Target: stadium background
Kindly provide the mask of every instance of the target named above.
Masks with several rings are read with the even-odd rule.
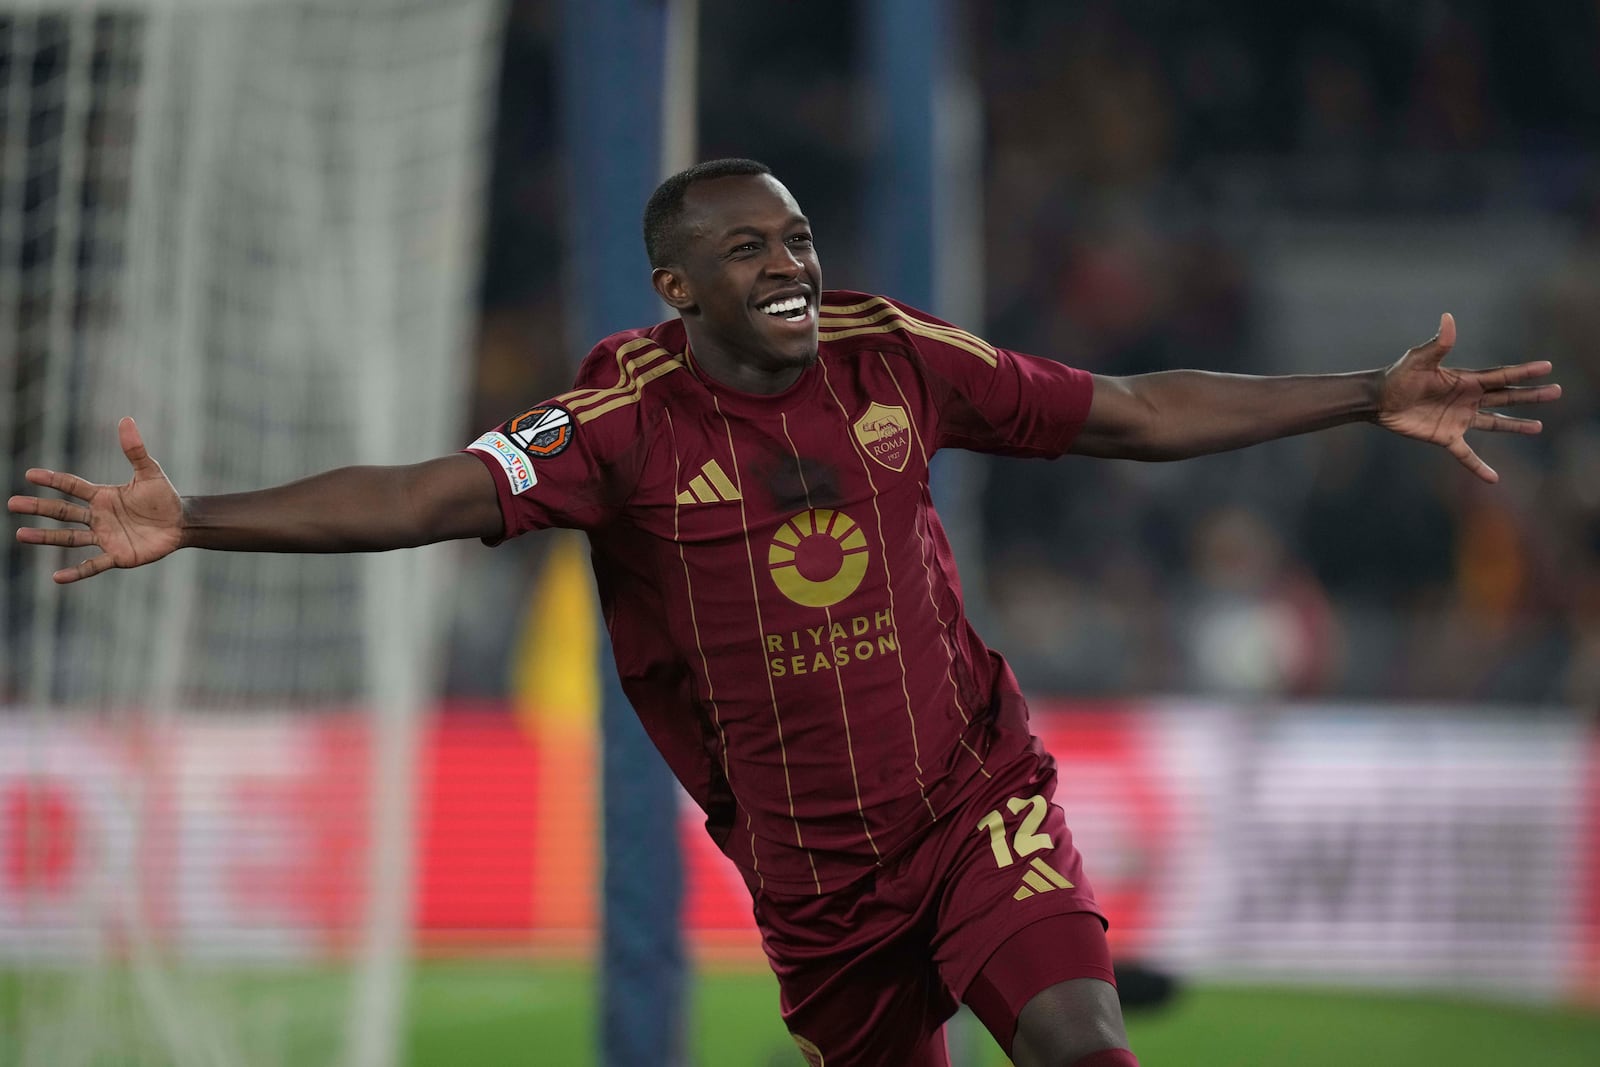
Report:
[[[695,30],[697,157],[743,154],[771,163],[814,220],[829,285],[895,292],[1004,344],[1112,374],[1184,366],[1263,373],[1352,370],[1390,360],[1454,311],[1465,364],[1552,358],[1567,392],[1539,439],[1480,442],[1503,483],[1478,486],[1444,455],[1354,427],[1175,466],[954,460],[941,473],[977,626],[1015,665],[1064,764],[1063,798],[1118,927],[1119,949],[1183,975],[1186,994],[1164,1014],[1132,1020],[1135,1045],[1149,1063],[1490,1062],[1595,1063],[1600,1052],[1600,443],[1594,396],[1600,361],[1600,10],[1592,4],[951,3],[939,95],[937,214],[898,243],[929,250],[921,271],[884,251],[886,205],[916,199],[882,181],[911,158],[874,66],[920,4],[700,2]],[[9,550],[0,758],[0,1063],[596,1063],[602,989],[592,986],[601,912],[600,676],[580,542],[553,536],[422,554],[448,576],[411,648],[433,665],[408,744],[384,764],[371,683],[340,677],[349,630],[395,638],[380,600],[345,621],[347,597],[408,572],[352,577],[338,560],[305,574],[288,636],[265,646],[244,634],[250,601],[216,615],[202,574],[198,627],[234,638],[190,664],[205,682],[168,681],[185,714],[128,708],[129,667],[82,693],[55,677],[80,608],[47,608],[37,560]],[[381,458],[414,459],[421,439],[451,446],[564,385],[591,336],[582,308],[596,143],[573,136],[572,84],[605,108],[636,87],[573,28],[580,6],[517,1],[485,10],[482,88],[494,121],[452,148],[479,156],[476,256],[461,274],[460,385],[404,400],[448,408],[420,435],[397,410],[356,406]],[[699,978],[688,1007],[688,1063],[793,1063],[735,879],[682,809],[668,815],[685,860],[684,931]],[[106,260],[44,249],[54,209],[31,170],[45,93],[17,132],[17,85],[49,86],[55,60],[18,58],[56,33],[70,58],[75,4],[5,11],[7,99],[7,276],[56,278]],[[19,285],[3,291],[12,345],[11,476],[82,447],[29,416],[31,407],[74,402],[74,351],[105,325],[78,314],[58,323]],[[388,5],[321,3],[373,69],[398,68],[409,39],[370,32]],[[401,832],[406,884],[389,886],[350,858]],[[335,662],[303,685],[245,684],[240,641],[266,676],[320,654]],[[255,469],[168,462],[181,487],[245,488]],[[110,874],[139,884],[138,914],[87,922]],[[225,396],[197,400],[268,435],[300,432],[299,416],[243,411]],[[396,831],[373,814],[383,765],[414,815]],[[357,949],[386,901],[406,933],[386,949]],[[184,983],[198,962],[232,989],[226,1009]],[[649,854],[620,880],[671,897]],[[628,66],[627,35],[663,31],[649,22],[598,28]],[[638,197],[602,208],[635,243]],[[969,1026],[955,1037],[968,1064],[995,1062]],[[131,790],[168,799],[137,820],[120,801]],[[220,366],[239,359],[224,333],[197,346]],[[368,382],[398,375],[378,353],[361,362]],[[415,356],[450,361],[449,330]],[[231,448],[222,436],[190,445],[198,458]],[[197,1019],[228,1037],[176,1037]],[[351,1038],[381,1019],[399,1038]]]

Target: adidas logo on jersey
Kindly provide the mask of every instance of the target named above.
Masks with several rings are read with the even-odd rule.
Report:
[[[740,501],[742,497],[738,489],[722,469],[716,460],[712,459],[703,466],[700,472],[690,482],[688,488],[679,492],[676,497],[677,504],[728,502]]]
[[[1031,868],[1024,873],[1023,879],[1024,885],[1020,886],[1014,894],[1014,899],[1019,901],[1027,899],[1037,893],[1043,893],[1058,889],[1072,889],[1075,885],[1046,863],[1038,856],[1031,861]]]

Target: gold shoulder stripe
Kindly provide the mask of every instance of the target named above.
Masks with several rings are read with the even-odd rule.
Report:
[[[873,297],[865,301],[852,305],[835,307],[823,306],[819,308],[819,316],[822,320],[835,322],[841,325],[853,325],[866,324],[877,321],[888,315],[901,315],[901,310],[882,297]],[[870,312],[866,318],[850,318],[865,312]]]
[[[960,330],[945,331],[919,320],[908,318],[904,320],[907,328],[910,332],[944,342],[971,352],[992,368],[998,365],[996,350],[975,336]]]
[[[652,347],[641,352],[637,352],[625,358],[617,385],[603,389],[597,389],[585,396],[576,399],[569,405],[569,410],[577,410],[602,404],[631,391],[640,375],[650,368],[661,365],[663,361],[668,364],[674,364],[674,358],[659,347]]]
[[[932,331],[928,336],[943,335],[961,339],[993,354],[995,350],[986,342],[964,330],[947,324],[930,322],[911,315],[878,297],[873,313],[864,317],[855,318],[843,317],[842,312],[846,310],[866,310],[860,307],[830,312],[825,310],[820,317],[819,328],[826,329],[870,325],[892,318],[914,332]]]
[[[624,394],[575,415],[580,423],[585,423],[618,408],[639,402],[645,385],[664,375],[681,369],[681,364],[674,359],[669,358],[663,362],[659,362],[637,375],[630,389]]]
[[[820,312],[823,316],[831,315],[842,315],[853,314],[871,308],[884,305],[885,301],[880,297],[871,297],[865,301],[856,304],[839,306],[821,305]]]
[[[821,325],[825,327],[831,325],[842,327],[860,325],[870,325],[889,317],[908,318],[900,309],[880,298],[863,306],[834,310],[824,308],[820,314]],[[857,312],[871,312],[864,316],[857,316]]]
[[[630,355],[642,349],[654,347],[656,352],[663,352],[650,337],[640,337],[620,346],[614,354],[618,370],[618,379],[612,386],[575,389],[563,396],[572,402],[579,402],[584,399],[626,388],[630,374],[628,365],[637,361],[625,359]]]
[[[823,333],[820,338],[825,341],[872,334],[884,334],[905,331],[928,337],[962,349],[969,352],[991,367],[996,367],[998,363],[997,357],[976,344],[969,343],[960,338],[937,333],[898,323],[892,323]]]
[[[877,307],[872,314],[864,317],[851,318],[825,312],[820,318],[819,327],[825,339],[842,339],[847,337],[901,330],[944,342],[972,353],[992,367],[997,365],[997,356],[994,348],[974,335],[953,326],[928,322],[907,314],[900,309],[880,299],[871,302]],[[842,310],[865,310],[860,306]]]

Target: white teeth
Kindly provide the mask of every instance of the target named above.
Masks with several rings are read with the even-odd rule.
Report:
[[[763,313],[771,315],[786,315],[807,309],[807,299],[803,296],[796,296],[759,307]]]

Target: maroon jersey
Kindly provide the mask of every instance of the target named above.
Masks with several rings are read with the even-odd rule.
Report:
[[[966,787],[1030,745],[1025,706],[1010,670],[967,623],[952,554],[930,499],[928,461],[941,446],[1032,457],[1065,453],[1086,418],[1092,394],[1091,376],[1054,362],[998,349],[961,330],[883,297],[832,291],[821,302],[819,359],[780,395],[752,395],[731,390],[698,371],[680,320],[610,336],[583,361],[574,389],[519,415],[468,446],[495,474],[507,537],[550,526],[585,529],[622,684],[650,736],[707,818],[707,829],[755,889],[821,893],[849,883],[899,850],[956,804]]]

